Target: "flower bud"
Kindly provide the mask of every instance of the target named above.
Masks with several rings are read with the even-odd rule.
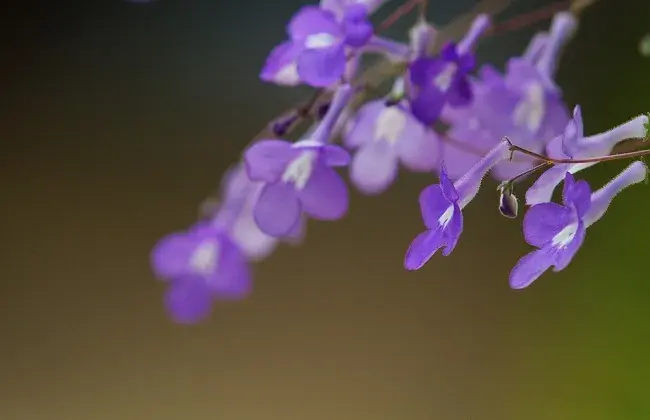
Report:
[[[505,188],[501,190],[499,202],[499,210],[502,215],[508,218],[516,218],[518,213],[518,200],[510,188]]]

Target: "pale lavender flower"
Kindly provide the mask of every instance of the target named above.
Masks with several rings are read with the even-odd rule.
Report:
[[[303,83],[316,87],[327,87],[337,84],[343,75],[354,71],[358,64],[356,58],[348,59],[348,52],[364,47],[366,51],[379,51],[398,56],[404,56],[408,51],[403,45],[374,36],[372,26],[368,19],[369,7],[374,7],[374,2],[351,1],[339,2],[325,2],[324,7],[312,6],[302,7],[292,18],[287,27],[289,40],[275,47],[268,57],[260,75],[261,79],[283,85],[295,85]]]
[[[174,320],[181,323],[195,323],[201,321],[210,314],[213,301],[217,299],[228,300],[238,300],[249,296],[252,286],[246,258],[237,245],[233,242],[228,233],[209,224],[202,223],[192,227],[188,231],[171,234],[161,239],[154,248],[151,255],[152,266],[155,273],[159,278],[170,283],[165,299],[165,306]]]
[[[223,224],[229,231],[231,237],[250,261],[259,261],[271,254],[279,242],[279,238],[268,235],[261,231],[254,220],[253,210],[264,183],[251,181],[247,174],[243,164],[238,164],[227,172],[222,182],[222,202],[219,213],[212,223],[216,226]],[[293,244],[301,243],[306,227],[303,219],[283,240]],[[229,211],[237,213],[228,215]],[[223,222],[224,217],[228,219]]]
[[[363,106],[349,123],[344,134],[344,142],[347,147],[357,150],[353,157],[350,169],[351,180],[358,189],[367,194],[375,194],[385,191],[393,182],[397,175],[400,161],[411,171],[430,172],[438,165],[437,152],[439,140],[436,134],[413,117],[408,110],[408,104],[404,102],[394,105],[387,105],[386,100],[377,100],[369,102]]]
[[[567,171],[564,181],[563,205],[550,202],[538,204],[529,209],[524,219],[523,229],[526,242],[538,249],[521,258],[511,272],[509,280],[512,288],[519,289],[527,287],[551,267],[557,272],[567,267],[583,243],[587,228],[602,218],[614,197],[628,186],[644,181],[647,175],[647,167],[640,161],[636,161],[604,187],[592,194],[589,185],[583,180],[576,182],[572,174]]]
[[[545,145],[556,136],[562,134],[569,119],[569,114],[562,99],[561,92],[553,80],[561,48],[575,30],[576,20],[570,13],[559,13],[554,17],[549,35],[533,39],[528,51],[524,56],[512,59],[508,63],[506,73],[502,79],[493,78],[488,92],[475,101],[475,110],[483,128],[492,133],[495,142],[507,135],[514,144],[538,153],[543,153]],[[519,155],[518,161],[505,162],[495,168],[494,175],[499,180],[509,179],[533,166],[534,160]]]
[[[510,152],[508,142],[502,142],[489,153],[462,177],[457,181],[452,183],[443,165],[440,172],[440,184],[432,185],[424,189],[420,195],[420,208],[426,231],[418,235],[411,244],[406,254],[404,264],[405,268],[409,270],[416,270],[422,267],[440,248],[444,247],[443,255],[448,256],[453,250],[462,232],[463,222],[462,209],[471,202],[478,192],[482,181],[486,174],[497,164],[509,158]]]
[[[623,141],[633,138],[642,138],[645,134],[645,126],[648,122],[648,117],[644,115],[637,116],[633,119],[610,130],[592,136],[584,137],[582,115],[580,107],[576,105],[573,117],[566,126],[564,134],[553,139],[546,147],[548,156],[561,159],[585,159],[609,155],[615,146]],[[590,163],[558,164],[545,171],[526,192],[526,204],[531,205],[551,201],[553,192],[562,180],[567,172],[574,174],[596,164],[597,162]]]
[[[445,107],[440,118],[450,126],[439,145],[439,158],[446,163],[449,178],[456,180],[463,175],[480,160],[490,150],[498,143],[492,133],[484,127],[473,106],[459,108]],[[485,65],[479,71],[478,76],[470,80],[474,97],[479,98],[489,90],[492,82],[499,83],[502,76],[491,66]]]
[[[264,183],[253,210],[255,220],[260,229],[268,235],[280,237],[290,234],[301,220],[302,213],[319,220],[337,220],[344,216],[347,211],[349,198],[346,184],[333,168],[348,165],[351,156],[345,149],[327,143],[343,108],[347,105],[353,92],[349,85],[344,85],[337,90],[327,114],[309,139],[292,143],[282,140],[261,140],[247,149],[244,155],[247,173],[251,180]]]

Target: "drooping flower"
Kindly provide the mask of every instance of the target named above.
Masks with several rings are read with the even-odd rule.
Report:
[[[327,114],[315,130],[311,138],[293,143],[282,140],[261,140],[247,149],[244,155],[247,173],[251,180],[264,183],[256,202],[253,212],[256,223],[262,231],[271,236],[282,237],[290,234],[301,220],[302,213],[319,220],[337,220],[344,216],[348,207],[348,191],[344,181],[333,168],[348,165],[351,156],[345,149],[327,143],[342,110],[351,98],[352,90],[349,85],[344,85],[337,90]]]
[[[407,270],[416,270],[422,267],[440,248],[444,247],[443,255],[447,256],[452,252],[462,232],[463,221],[462,210],[477,194],[483,179],[490,169],[500,162],[509,158],[510,154],[509,147],[506,142],[502,142],[489,153],[462,177],[455,182],[451,181],[443,164],[440,173],[440,184],[432,185],[424,189],[420,195],[420,205],[422,217],[426,228],[425,232],[418,235],[411,244],[406,254],[404,265]]]
[[[458,45],[448,42],[437,57],[432,58],[424,56],[416,58],[409,67],[409,76],[411,111],[416,118],[426,125],[430,125],[438,119],[445,106],[460,107],[469,105],[473,97],[468,75],[475,67],[475,59],[471,49],[478,38],[489,26],[489,18],[485,15],[480,15],[475,20],[464,40]]]
[[[583,243],[587,228],[602,218],[614,197],[628,186],[644,181],[647,175],[647,168],[642,162],[636,161],[604,187],[592,194],[589,186],[584,180],[576,181],[571,173],[567,172],[564,181],[563,205],[551,202],[538,204],[529,209],[524,219],[523,229],[526,242],[538,249],[521,258],[511,272],[509,280],[512,288],[519,289],[526,288],[551,267],[557,272],[567,267]]]
[[[408,270],[416,270],[422,267],[440,248],[444,248],[442,252],[444,256],[450,255],[459,240],[463,227],[463,219],[462,210],[459,204],[459,194],[451,180],[449,179],[443,166],[440,172],[440,184],[432,185],[424,189],[420,195],[419,200],[422,218],[427,230],[415,238],[407,251],[404,264]]]
[[[409,170],[421,172],[431,171],[438,165],[437,152],[439,140],[436,134],[413,117],[408,110],[408,104],[404,102],[394,105],[388,105],[385,100],[377,100],[366,103],[357,113],[344,134],[344,140],[347,147],[357,150],[353,157],[350,169],[351,180],[356,187],[366,194],[375,194],[385,191],[396,178],[400,160]]]
[[[233,242],[228,233],[209,224],[202,223],[192,227],[188,231],[171,234],[161,239],[154,248],[151,255],[152,266],[157,277],[170,283],[165,299],[165,305],[172,318],[179,323],[195,323],[201,321],[210,314],[214,300],[238,300],[249,296],[252,287],[251,279],[246,259],[237,245]]]
[[[560,159],[585,159],[609,155],[617,144],[628,139],[645,137],[645,126],[648,122],[648,116],[641,115],[608,131],[590,136],[584,138],[582,114],[580,107],[576,105],[573,117],[566,126],[564,134],[553,139],[546,147],[548,156]],[[556,187],[564,179],[564,175],[568,172],[573,174],[597,164],[595,161],[590,163],[558,164],[545,171],[526,192],[526,204],[532,205],[551,201],[552,195]]]

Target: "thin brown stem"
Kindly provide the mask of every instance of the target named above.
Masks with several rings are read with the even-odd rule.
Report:
[[[552,163],[548,161],[545,161],[525,171],[506,181],[507,184],[513,184],[536,172],[546,168],[552,165]]]
[[[426,19],[428,4],[428,0],[420,0],[420,4],[419,6],[418,13],[419,19],[425,21]]]
[[[597,2],[597,0],[563,0],[551,4],[531,12],[519,15],[500,23],[498,23],[489,30],[485,36],[498,35],[523,28],[542,21],[550,19],[557,13],[563,11],[568,11],[578,16],[589,6]]]
[[[383,31],[387,29],[400,19],[402,17],[409,13],[417,6],[422,4],[424,0],[408,0],[397,8],[383,21],[377,26],[377,31]]]
[[[563,0],[535,10],[531,12],[522,14],[502,22],[495,24],[486,34],[486,36],[497,35],[523,28],[536,23],[552,18],[557,13],[564,10],[569,10],[574,1],[571,0]]]
[[[554,158],[538,153],[532,151],[513,144],[507,137],[505,139],[509,145],[510,151],[514,153],[517,152],[533,157],[549,164],[568,164],[591,163],[595,163],[619,160],[636,158],[650,155],[650,149],[641,150],[596,157],[579,159],[559,158]]]

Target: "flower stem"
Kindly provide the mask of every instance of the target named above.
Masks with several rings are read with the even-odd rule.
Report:
[[[383,21],[377,26],[377,31],[381,32],[387,29],[391,26],[402,17],[407,14],[411,12],[416,6],[420,5],[420,12],[421,14],[424,7],[424,12],[426,12],[426,0],[408,0],[396,9]]]
[[[519,174],[508,180],[503,182],[502,185],[512,185],[517,182],[523,179],[529,175],[553,165],[548,161],[543,161],[543,162]]]
[[[419,18],[420,20],[425,21],[427,12],[428,0],[420,0],[418,12]]]
[[[577,16],[588,6],[599,0],[562,0],[524,14],[519,15],[493,26],[486,34],[486,36],[498,35],[523,28],[528,26],[551,18],[557,13],[563,11],[569,11]]]
[[[568,10],[572,4],[572,0],[562,0],[532,11],[527,13],[521,14],[497,24],[492,27],[485,35],[488,36],[498,35],[526,27],[533,24],[552,18],[557,12]]]
[[[549,164],[568,164],[591,163],[595,163],[627,159],[636,158],[650,155],[650,149],[646,149],[597,157],[579,159],[559,158],[553,158],[529,150],[513,144],[507,137],[503,138],[508,142],[511,153],[518,152],[533,157]]]

